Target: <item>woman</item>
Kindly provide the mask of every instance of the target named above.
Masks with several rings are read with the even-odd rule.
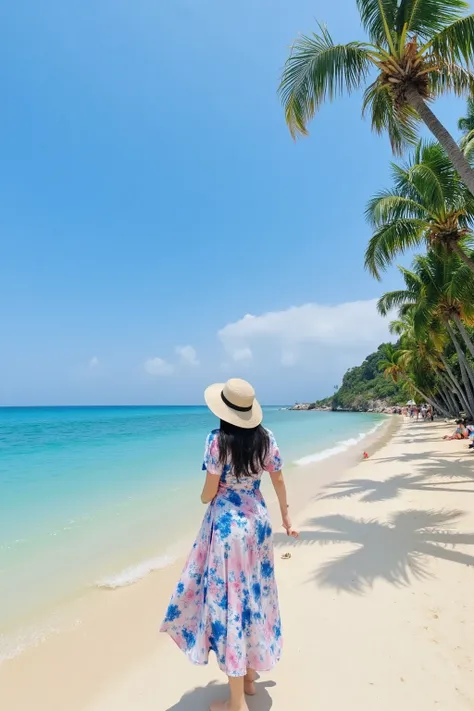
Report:
[[[442,439],[449,440],[453,440],[466,439],[469,437],[469,433],[467,429],[463,420],[457,420],[456,423],[457,426],[455,430],[452,435],[445,435]]]
[[[194,664],[207,664],[210,649],[215,652],[219,666],[228,676],[230,699],[211,704],[211,711],[248,711],[244,693],[254,695],[256,672],[270,670],[280,659],[282,642],[277,590],[274,574],[272,530],[266,506],[260,491],[260,481],[264,471],[269,472],[279,501],[283,526],[289,536],[297,537],[289,518],[286,492],[279,450],[272,433],[262,427],[262,410],[249,383],[239,379],[233,379],[224,384],[211,385],[205,392],[205,401],[209,408],[220,420],[220,428],[207,436],[203,467],[207,474],[201,497],[203,504],[210,504],[199,533],[167,611],[161,630],[167,633]]]

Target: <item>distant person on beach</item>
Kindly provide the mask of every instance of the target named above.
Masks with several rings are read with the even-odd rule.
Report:
[[[442,439],[448,440],[461,439],[465,439],[469,438],[469,432],[464,423],[463,420],[458,420],[456,423],[457,426],[455,430],[452,435],[445,435]]]
[[[283,527],[289,537],[297,537],[290,520],[279,449],[272,433],[261,426],[263,415],[252,386],[241,379],[233,379],[224,384],[211,385],[205,392],[206,405],[220,420],[220,427],[209,434],[206,441],[203,468],[207,474],[200,501],[209,506],[199,533],[168,608],[161,630],[169,635],[195,665],[207,664],[210,650],[214,651],[220,668],[228,677],[230,699],[211,704],[210,711],[249,711],[244,694],[255,695],[256,672],[270,671],[280,659],[282,643],[280,615],[274,569],[274,558],[271,522],[260,489],[263,472],[269,472],[280,506]]]

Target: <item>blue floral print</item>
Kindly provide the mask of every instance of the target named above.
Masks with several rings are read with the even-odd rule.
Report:
[[[281,625],[274,569],[272,530],[267,510],[260,490],[261,472],[255,477],[243,477],[239,480],[233,475],[231,461],[223,466],[219,461],[218,430],[214,430],[207,436],[203,466],[204,471],[220,477],[218,493],[206,512],[202,526],[167,610],[161,631],[168,633],[194,664],[207,664],[210,650],[215,652],[219,666],[228,676],[244,676],[248,667],[260,671],[270,670],[279,660],[282,646]],[[270,448],[264,471],[272,472],[281,471],[282,465],[279,450],[272,433],[268,432],[270,439]]]

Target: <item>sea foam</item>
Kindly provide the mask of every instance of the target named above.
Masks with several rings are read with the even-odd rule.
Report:
[[[132,585],[148,575],[148,574],[171,565],[175,562],[176,558],[168,555],[158,557],[149,559],[128,567],[118,573],[105,577],[97,581],[96,586],[100,588],[110,589],[114,589]]]
[[[77,619],[69,620],[62,619],[57,615],[53,615],[41,625],[25,627],[20,628],[11,634],[0,634],[0,666],[5,662],[9,661],[18,656],[27,649],[38,646],[44,642],[51,636],[60,634],[64,632],[70,632],[78,628],[81,624],[81,620]]]
[[[339,442],[333,447],[318,451],[312,454],[308,455],[296,460],[294,463],[298,466],[304,466],[309,464],[327,459],[335,455],[343,453],[360,442],[368,436],[376,432],[377,429],[385,423],[383,421],[376,424],[373,428],[368,431],[363,433],[359,433],[356,437],[345,440]]]

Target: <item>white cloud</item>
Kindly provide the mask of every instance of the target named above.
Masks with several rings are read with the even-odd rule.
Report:
[[[98,367],[100,363],[98,357],[94,356],[90,359],[89,363],[89,367],[90,369],[94,369]]]
[[[163,359],[158,357],[154,357],[146,360],[144,366],[146,372],[152,375],[159,376],[166,376],[171,375],[174,371],[174,366]]]
[[[234,361],[237,362],[247,362],[253,359],[253,355],[251,349],[248,347],[244,347],[233,351],[231,354]]]
[[[196,351],[192,346],[188,345],[184,346],[177,346],[175,349],[176,354],[179,356],[181,363],[186,364],[184,365],[198,366],[199,362]]]
[[[376,300],[369,300],[330,305],[324,305],[313,303],[292,307],[282,311],[270,312],[257,316],[248,314],[238,321],[228,324],[217,333],[229,357],[239,361],[244,353],[254,354],[257,361],[259,355],[264,356],[260,359],[267,364],[274,355],[277,362],[287,367],[306,363],[317,365],[335,358],[341,363],[361,360],[382,342],[389,339],[388,325],[389,319],[384,319],[377,313]]]

